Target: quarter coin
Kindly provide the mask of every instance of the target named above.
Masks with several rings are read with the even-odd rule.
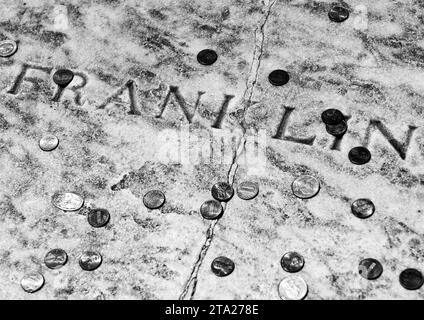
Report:
[[[214,259],[211,265],[212,272],[217,276],[220,277],[224,277],[229,275],[234,271],[235,267],[235,266],[234,262],[230,259],[226,257],[222,256],[221,256]]]
[[[16,53],[17,49],[17,44],[15,41],[11,40],[2,40],[4,41],[0,41],[0,57],[7,57],[11,56]]]
[[[332,108],[322,111],[321,118],[324,123],[328,125],[336,125],[340,123],[344,120],[344,116],[342,112],[340,110]]]
[[[74,77],[74,73],[70,70],[66,69],[58,69],[53,75],[53,81],[60,87],[64,88],[69,85],[72,81]]]
[[[273,71],[269,74],[268,79],[271,84],[275,86],[281,86],[287,84],[289,81],[290,77],[287,71],[278,69]]]
[[[416,290],[420,288],[423,284],[424,283],[424,279],[423,274],[419,271],[415,269],[411,268],[409,268],[403,271],[402,271],[399,277],[400,284],[406,289],[411,290]]]
[[[55,193],[52,197],[52,204],[59,209],[63,210],[64,211],[74,211],[79,210],[82,206],[84,202],[84,199],[79,195],[75,193],[71,192],[65,192],[63,193]]]
[[[237,185],[237,193],[238,197],[244,200],[249,200],[255,198],[258,194],[259,190],[259,186],[256,182],[248,181],[244,181]]]
[[[58,269],[62,267],[66,264],[68,257],[66,252],[62,249],[53,249],[47,253],[44,259],[44,261],[47,267],[51,269]]]
[[[352,148],[349,152],[348,157],[350,161],[354,164],[358,165],[362,165],[368,163],[371,159],[371,155],[370,151],[367,148],[360,146]]]
[[[279,295],[282,300],[301,300],[305,298],[308,292],[308,287],[305,281],[302,277],[296,275],[292,275],[282,279],[279,285],[278,289]]]
[[[348,127],[346,121],[342,120],[343,121],[338,124],[334,125],[326,125],[326,131],[330,134],[336,137],[340,137],[344,135],[347,131]]]
[[[86,271],[92,271],[96,269],[101,265],[102,261],[102,257],[98,252],[92,251],[84,251],[79,260],[79,264],[82,269]]]
[[[216,62],[216,61],[218,57],[217,53],[213,50],[209,49],[204,49],[199,52],[197,56],[197,60],[200,64],[205,65],[211,65]]]
[[[364,198],[362,198],[354,201],[351,205],[351,210],[354,215],[359,218],[364,219],[369,217],[373,215],[375,211],[375,207],[372,201],[368,199]]]
[[[203,218],[206,219],[211,220],[219,218],[222,214],[223,212],[223,208],[220,202],[216,200],[208,200],[201,205],[200,212]]]
[[[50,134],[43,136],[39,141],[39,147],[44,151],[50,151],[55,150],[59,143],[59,139],[55,136],[51,134]]]
[[[348,19],[349,15],[349,10],[346,8],[339,5],[335,5],[333,6],[332,6],[328,14],[329,17],[331,21],[340,23]]]
[[[302,175],[295,179],[291,185],[293,194],[297,197],[302,199],[306,199],[314,197],[319,191],[320,189],[320,184],[317,178],[314,177],[310,175]]]
[[[143,198],[143,202],[145,206],[149,209],[157,209],[161,207],[165,202],[165,196],[162,191],[156,190],[151,190],[146,193]]]
[[[107,209],[91,209],[88,213],[87,215],[88,223],[93,227],[97,228],[105,226],[108,223],[110,219],[110,215]]]
[[[219,201],[223,201],[224,202],[229,201],[232,197],[234,193],[234,190],[232,186],[226,182],[219,182],[215,184],[214,184],[211,191],[213,198]]]
[[[21,286],[23,290],[29,293],[33,293],[41,289],[44,283],[44,279],[43,275],[38,272],[33,272],[35,273],[30,273],[25,275],[22,279],[21,282]]]
[[[281,265],[283,269],[287,272],[293,273],[299,271],[303,268],[304,264],[304,260],[303,256],[296,252],[286,252],[281,259]]]
[[[383,268],[381,264],[378,260],[370,258],[367,258],[360,261],[359,266],[359,274],[364,278],[370,280],[374,280],[380,277],[383,271]]]

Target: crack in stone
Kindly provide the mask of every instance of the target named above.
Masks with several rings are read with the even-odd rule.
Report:
[[[238,145],[229,170],[227,176],[228,183],[233,186],[238,167],[238,160],[245,150],[246,142],[246,135],[245,114],[247,110],[251,105],[253,93],[258,77],[259,69],[264,47],[265,32],[264,30],[272,9],[277,0],[271,1],[264,0],[265,9],[264,9],[265,13],[259,25],[255,31],[255,44],[252,61],[246,83],[246,87],[240,104],[242,113],[234,112],[234,114],[241,114],[241,119],[237,119],[241,125],[243,133]],[[195,263],[189,278],[186,283],[182,292],[179,297],[179,300],[192,299],[195,295],[198,279],[198,274],[208,250],[210,248],[214,235],[215,228],[219,220],[218,219],[211,222],[206,233],[206,238]],[[223,207],[224,215],[228,204],[224,202]]]

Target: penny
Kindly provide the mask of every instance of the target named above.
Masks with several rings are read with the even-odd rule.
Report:
[[[220,217],[223,212],[223,208],[220,202],[216,200],[208,200],[201,205],[200,212],[203,218],[210,220],[216,219]]]
[[[329,17],[331,21],[340,23],[348,19],[349,15],[349,10],[346,8],[339,5],[333,5],[328,13],[328,17]]]
[[[17,49],[17,44],[15,41],[11,40],[2,40],[4,41],[0,41],[0,57],[7,57],[11,56],[16,53]]]
[[[233,187],[229,184],[225,182],[219,182],[215,184],[214,184],[211,190],[211,191],[213,198],[219,201],[229,201],[232,197],[234,193],[234,191]]]
[[[110,219],[110,215],[107,209],[92,209],[88,212],[87,217],[88,223],[93,227],[97,228],[105,226],[109,221]]]
[[[35,273],[30,273],[25,275],[22,279],[21,282],[21,286],[23,290],[29,293],[33,293],[41,289],[44,283],[44,279],[43,275],[37,272],[33,272]]]
[[[102,257],[98,252],[92,251],[84,251],[79,260],[79,264],[82,269],[86,271],[92,271],[96,269],[101,265],[102,261]]]
[[[72,81],[74,77],[74,73],[70,70],[66,69],[60,69],[56,71],[53,76],[53,81],[59,86],[63,88],[64,88],[69,85]]]
[[[258,195],[259,190],[259,186],[256,182],[248,181],[244,181],[237,185],[237,193],[238,197],[244,200],[250,200],[254,198]]]
[[[287,72],[283,70],[278,69],[273,71],[269,74],[268,79],[271,84],[275,86],[280,86],[284,85],[288,83],[290,78],[288,73]]]
[[[362,198],[354,201],[351,205],[351,210],[354,215],[359,218],[364,219],[369,217],[373,215],[375,211],[375,207],[372,201],[366,198]]]
[[[344,135],[347,131],[348,127],[346,121],[342,120],[343,121],[338,124],[334,125],[326,125],[326,131],[330,134],[336,137],[340,137]]]
[[[381,264],[378,260],[371,258],[367,258],[360,261],[359,266],[359,274],[364,278],[370,280],[374,280],[380,277],[383,271],[383,268]]]
[[[308,287],[305,281],[302,277],[296,275],[292,275],[287,277],[283,278],[279,284],[278,289],[279,295],[282,300],[301,300],[305,298],[308,292]]]
[[[303,268],[304,264],[304,260],[303,256],[296,252],[286,252],[281,259],[281,265],[283,269],[287,272],[293,273],[299,271]]]
[[[44,261],[47,267],[51,269],[58,269],[62,267],[66,264],[68,257],[66,252],[62,249],[51,249],[46,255],[44,259]]]
[[[362,165],[368,163],[371,159],[371,155],[370,151],[367,148],[360,146],[352,148],[349,152],[348,157],[350,161],[354,164],[358,165]]]
[[[408,268],[401,272],[400,276],[399,277],[400,284],[406,289],[411,290],[416,290],[420,288],[423,284],[424,283],[424,279],[423,274],[419,271],[415,269],[411,268]]]
[[[230,259],[226,257],[222,256],[215,258],[211,264],[211,267],[212,271],[216,276],[221,277],[227,276],[231,274],[234,270],[235,266],[234,262]]]
[[[302,175],[295,179],[291,185],[293,194],[297,197],[302,199],[306,199],[314,197],[319,191],[320,189],[320,184],[317,178],[314,177],[310,175]]]
[[[57,147],[59,143],[59,139],[55,136],[51,134],[50,134],[43,136],[39,141],[39,147],[44,151],[51,151],[57,148]]]
[[[157,209],[161,207],[165,202],[165,196],[162,191],[156,190],[151,190],[146,193],[143,198],[143,202],[145,206],[149,209]]]
[[[198,53],[197,58],[198,62],[203,65],[211,65],[216,62],[216,61],[218,57],[217,53],[213,50],[209,49],[205,49],[203,50],[202,50]]]
[[[340,123],[344,120],[344,116],[342,112],[340,110],[331,108],[324,110],[321,114],[321,118],[324,123],[328,125],[335,125]]]
[[[71,192],[65,192],[63,193],[55,193],[52,197],[52,204],[59,209],[63,210],[64,211],[74,211],[79,210],[82,206],[84,202],[84,199],[79,195],[75,193]]]

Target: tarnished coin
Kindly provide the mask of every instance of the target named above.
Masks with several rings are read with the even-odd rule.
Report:
[[[401,272],[400,276],[399,277],[400,284],[406,289],[411,290],[416,290],[420,288],[423,284],[424,282],[424,278],[422,273],[416,269],[410,268],[408,268]]]
[[[332,125],[326,125],[326,131],[330,134],[336,137],[340,137],[344,135],[347,131],[348,127],[346,121],[342,120],[343,121],[338,124]]]
[[[367,148],[360,146],[352,148],[349,152],[348,157],[350,161],[354,164],[358,165],[362,165],[368,163],[371,159],[371,155],[370,151]]]
[[[59,86],[63,88],[64,88],[69,85],[72,81],[74,77],[74,73],[70,70],[66,69],[60,69],[56,71],[53,76],[53,81]]]
[[[18,47],[16,42],[12,40],[2,40],[4,41],[0,41],[0,57],[7,57],[11,56],[16,53]]]
[[[79,264],[82,269],[86,271],[92,271],[96,269],[101,265],[102,261],[102,257],[98,252],[92,251],[84,251],[79,260]]]
[[[275,86],[281,86],[287,84],[289,81],[290,77],[287,71],[278,69],[273,71],[269,74],[268,79],[271,84]]]
[[[299,271],[303,268],[304,264],[304,260],[303,256],[296,252],[286,252],[281,259],[281,265],[283,269],[287,272],[293,273]]]
[[[218,256],[220,257],[215,258],[211,264],[211,268],[213,273],[217,276],[220,277],[224,277],[229,275],[233,272],[235,268],[235,264],[232,260],[228,258],[223,256]]]
[[[57,147],[59,143],[59,139],[55,136],[51,134],[50,134],[43,136],[39,141],[39,147],[44,151],[51,151],[57,148]]]
[[[226,182],[219,182],[215,184],[214,184],[211,190],[211,191],[213,198],[219,201],[225,202],[230,200],[233,196],[234,192],[234,190],[232,186]]]
[[[79,210],[82,206],[84,202],[84,199],[79,195],[75,193],[71,192],[66,192],[62,193],[55,193],[52,197],[52,204],[56,207],[64,211],[74,211]]]
[[[308,287],[306,283],[302,277],[296,275],[292,275],[282,279],[278,286],[279,295],[282,300],[301,300],[305,298],[308,292]]]
[[[371,258],[367,258],[360,261],[359,266],[359,274],[364,278],[370,280],[374,280],[380,277],[383,271],[383,268],[381,264],[378,260]]]
[[[211,65],[216,62],[216,61],[218,57],[217,53],[213,50],[209,49],[205,49],[203,50],[202,50],[198,53],[197,58],[198,62],[203,65]]]
[[[320,189],[320,184],[317,178],[314,177],[310,175],[302,175],[295,179],[291,185],[293,194],[297,197],[302,199],[306,199],[314,197],[319,191]]]
[[[66,252],[62,249],[54,249],[49,251],[46,255],[44,259],[44,261],[47,267],[51,269],[58,269],[62,267],[66,264],[68,257]]]
[[[108,223],[110,219],[110,215],[107,209],[91,209],[88,213],[87,215],[88,223],[93,227],[99,228],[104,226]]]
[[[331,21],[340,23],[348,19],[349,15],[349,10],[346,8],[339,5],[335,5],[333,6],[332,6],[328,14],[329,17]]]
[[[258,183],[250,181],[244,181],[237,185],[237,193],[238,197],[244,200],[249,200],[254,198],[258,195],[259,189]]]
[[[351,205],[351,210],[354,215],[359,218],[364,219],[369,217],[373,215],[375,211],[375,207],[372,201],[368,199],[364,198],[362,198],[354,201]]]
[[[157,209],[161,207],[165,202],[165,196],[162,191],[156,190],[151,190],[146,193],[143,198],[143,202],[146,207],[150,209]]]
[[[200,212],[203,218],[210,220],[216,219],[220,217],[223,212],[223,208],[220,202],[216,200],[208,200],[201,205]]]
[[[321,117],[322,121],[327,125],[336,125],[340,123],[344,120],[344,116],[342,112],[340,110],[332,108],[328,109],[326,109],[326,110],[322,112]]]
[[[25,275],[22,279],[21,282],[21,286],[23,290],[29,293],[33,293],[41,289],[44,283],[44,279],[43,275],[37,272],[33,272],[35,273],[30,273]]]

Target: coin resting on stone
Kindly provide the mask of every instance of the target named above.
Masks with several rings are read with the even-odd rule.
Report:
[[[296,252],[286,252],[281,259],[281,265],[283,269],[287,272],[293,273],[299,271],[303,268],[304,264],[304,260],[303,256]]]
[[[371,159],[371,155],[370,151],[367,148],[360,146],[352,148],[349,152],[348,157],[350,161],[354,164],[358,165],[362,165],[368,163]]]
[[[66,264],[68,257],[66,252],[62,249],[54,249],[49,251],[46,255],[44,259],[44,261],[47,267],[51,269],[58,269],[62,267]]]
[[[364,219],[369,217],[373,215],[375,211],[375,207],[372,201],[368,199],[364,198],[362,198],[354,201],[351,205],[351,210],[354,215],[359,218]]]
[[[217,53],[213,50],[209,49],[205,49],[203,50],[202,50],[198,53],[197,58],[198,62],[203,65],[211,65],[216,62],[216,61],[218,57]]]
[[[201,205],[200,212],[203,218],[206,219],[211,220],[219,218],[222,214],[223,212],[223,208],[220,202],[216,200],[209,200],[207,201],[206,201]]]
[[[98,252],[92,251],[84,251],[79,260],[79,264],[82,269],[86,271],[92,271],[96,269],[101,265],[102,261],[102,257]]]
[[[33,293],[41,289],[44,283],[44,279],[43,275],[38,272],[33,272],[35,273],[30,273],[25,275],[22,279],[21,282],[21,286],[23,290],[29,293]]]
[[[343,121],[338,124],[332,125],[326,125],[326,131],[330,134],[336,137],[340,137],[344,135],[347,131],[348,127],[346,121],[342,120]]]
[[[17,49],[17,44],[15,41],[11,40],[2,40],[4,41],[0,41],[0,57],[9,57],[16,53]]]
[[[281,280],[279,284],[278,289],[279,295],[282,300],[303,300],[306,296],[308,291],[308,287],[305,281],[302,277],[295,275],[291,275]]]
[[[256,182],[248,181],[244,181],[240,183],[239,183],[237,187],[237,193],[238,197],[244,200],[250,200],[254,198],[258,195],[259,190],[259,186]]]
[[[314,177],[310,175],[302,175],[295,179],[292,184],[292,191],[295,196],[302,199],[306,199],[314,197],[319,191],[320,189],[320,184],[317,178]]]
[[[87,217],[87,219],[90,225],[97,228],[105,226],[109,221],[110,219],[110,215],[107,209],[101,209],[97,208],[99,209],[92,209],[88,212]]]
[[[57,148],[57,147],[59,143],[59,139],[55,136],[51,134],[50,134],[43,136],[39,141],[39,147],[44,151],[51,151]]]
[[[60,69],[56,71],[53,76],[53,81],[60,87],[64,88],[69,85],[72,81],[74,77],[74,73],[70,70],[66,69]]]
[[[370,280],[374,280],[380,277],[383,271],[383,268],[381,264],[378,260],[371,258],[367,258],[362,260],[361,260],[359,264],[359,274],[364,278]]]
[[[349,15],[349,10],[346,8],[339,5],[333,5],[329,11],[328,13],[328,17],[329,17],[331,21],[340,23],[348,19]]]
[[[211,190],[211,193],[214,199],[224,202],[229,201],[232,197],[234,193],[234,190],[232,186],[226,182],[219,182],[215,184],[214,184]]]
[[[288,83],[290,78],[288,73],[284,70],[283,70],[278,69],[273,71],[269,74],[268,79],[271,84],[275,86],[280,86],[284,85]]]
[[[416,269],[410,268],[408,268],[401,272],[399,277],[399,281],[402,286],[406,289],[411,290],[416,290],[420,288],[423,284],[424,282],[424,278],[422,273]]]
[[[234,271],[235,267],[235,266],[234,262],[230,259],[226,257],[222,256],[215,258],[211,264],[211,268],[213,273],[217,276],[220,277],[224,277],[229,275]]]
[[[145,206],[149,209],[157,209],[161,207],[162,207],[165,202],[165,196],[162,191],[156,190],[151,190],[146,193],[143,198],[143,202]]]
[[[344,120],[345,120],[343,113],[340,110],[331,108],[324,110],[321,114],[321,118],[323,122],[327,125],[335,125],[339,124]]]
[[[75,193],[71,192],[66,192],[62,193],[55,193],[52,197],[52,204],[56,207],[64,211],[74,211],[79,210],[82,206],[84,202],[83,198],[79,195]]]

